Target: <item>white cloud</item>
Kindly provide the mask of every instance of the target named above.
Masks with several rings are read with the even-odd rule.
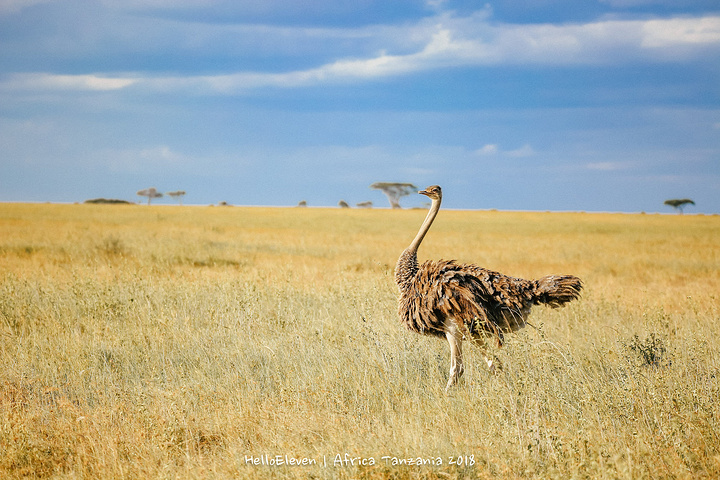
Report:
[[[140,9],[183,9],[191,7],[209,7],[216,3],[212,0],[102,0],[103,4],[117,8]]]
[[[643,60],[654,61],[663,55],[675,61],[693,58],[693,47],[720,46],[720,16],[712,17],[640,21],[613,20],[573,25],[490,25],[484,14],[460,19],[444,15],[438,17],[422,48],[414,52],[394,55],[383,50],[373,57],[340,59],[314,68],[281,73],[245,72],[226,75],[178,78],[148,79],[146,83],[207,88],[213,91],[230,93],[263,86],[294,87],[330,83],[367,80],[449,67],[512,64],[568,65],[577,64],[603,64]],[[416,37],[420,30],[413,28],[412,32]],[[680,56],[673,48],[682,48]],[[706,50],[698,49],[698,55]]]
[[[0,81],[0,89],[13,90],[53,90],[102,91],[122,89],[136,83],[137,79],[128,78],[110,77],[94,75],[60,75],[45,73],[29,73],[27,74],[12,74],[7,76],[4,80]]]
[[[512,150],[503,150],[496,144],[487,144],[482,147],[474,151],[475,155],[480,156],[490,156],[501,155],[505,157],[520,158],[530,157],[536,155],[535,151],[531,146],[527,144],[519,148]]]
[[[590,170],[603,171],[614,171],[623,169],[626,167],[622,163],[616,162],[611,162],[608,161],[604,162],[595,162],[586,164],[585,167]]]
[[[152,148],[144,149],[139,152],[139,157],[145,160],[157,162],[172,163],[182,159],[181,155],[172,151],[166,144]]]
[[[476,150],[474,154],[484,156],[494,155],[498,153],[499,149],[498,150],[498,145],[494,144],[487,144],[482,147],[481,148]]]
[[[535,155],[536,153],[533,148],[529,145],[525,145],[517,149],[505,152],[505,155],[509,157],[520,158],[530,157]]]
[[[37,4],[44,3],[48,3],[54,0],[0,0],[0,15],[13,14],[19,12],[23,9]]]
[[[707,45],[720,43],[720,17],[708,17],[695,19],[679,18],[668,20],[648,20],[642,24],[642,46],[649,48],[658,48],[691,45]]]
[[[447,0],[425,0],[425,5],[431,9],[436,10],[440,10],[444,7],[447,2]]]
[[[387,48],[369,56],[339,58],[312,68],[276,73],[249,71],[215,75],[155,76],[138,72],[126,77],[100,74],[64,75],[45,73],[14,74],[0,80],[0,89],[81,90],[93,91],[114,90],[136,87],[153,91],[188,90],[200,93],[236,94],[252,89],[266,87],[290,88],[337,83],[358,82],[456,66],[611,64],[661,60],[680,61],[707,56],[708,47],[720,49],[720,16],[642,20],[605,20],[580,24],[533,24],[526,25],[496,24],[488,21],[489,11],[484,10],[470,16],[460,17],[445,13],[409,26],[353,30],[351,35],[374,35],[387,44]],[[308,32],[302,29],[305,35],[327,36],[327,43],[337,43],[339,32],[335,30]]]
[[[673,5],[679,7],[687,6],[687,0],[600,0],[601,3],[606,3],[617,8],[623,8],[653,5],[660,5],[669,6]]]

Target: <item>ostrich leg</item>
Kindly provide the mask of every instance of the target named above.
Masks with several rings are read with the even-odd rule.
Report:
[[[449,379],[446,388],[446,392],[459,381],[464,372],[464,368],[462,354],[462,343],[463,335],[458,329],[454,322],[450,322],[446,332],[446,337],[449,343],[451,356],[450,363],[450,368]]]

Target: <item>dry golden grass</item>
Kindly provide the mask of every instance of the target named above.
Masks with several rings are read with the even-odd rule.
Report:
[[[0,478],[720,478],[720,347],[720,217],[442,211],[419,253],[421,258],[459,258],[519,277],[571,272],[586,280],[584,298],[561,310],[534,309],[531,327],[512,337],[498,354],[506,369],[496,377],[484,371],[481,354],[468,346],[464,382],[449,395],[443,393],[448,367],[447,344],[402,330],[396,317],[396,290],[392,275],[395,259],[416,233],[425,211],[3,204],[0,213]],[[312,460],[315,465],[254,465],[266,456]],[[420,457],[429,465],[393,465],[394,460]]]

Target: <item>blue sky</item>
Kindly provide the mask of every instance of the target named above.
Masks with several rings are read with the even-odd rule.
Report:
[[[377,181],[441,184],[448,208],[670,212],[665,199],[690,197],[697,203],[685,212],[720,213],[720,4],[715,0],[512,0],[484,2],[465,0],[91,0],[0,0],[0,201],[74,202],[99,197],[142,201],[134,193],[154,185],[159,191],[186,190],[186,204],[293,205],[304,199],[312,206],[335,206],[341,198],[351,204],[366,201],[387,207],[385,196],[368,186]],[[407,207],[422,205],[425,197],[416,196],[400,202]]]

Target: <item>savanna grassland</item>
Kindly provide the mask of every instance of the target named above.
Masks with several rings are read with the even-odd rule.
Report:
[[[583,298],[560,310],[535,308],[529,326],[495,352],[506,368],[498,375],[489,374],[479,351],[467,345],[465,379],[448,396],[443,392],[450,364],[447,343],[405,331],[398,323],[393,268],[397,257],[415,235],[425,211],[215,207],[0,204],[0,477],[5,478],[524,478],[719,478],[720,469],[720,216],[442,211],[418,253],[420,258],[454,258],[525,278],[554,273],[574,273],[585,280]]]

